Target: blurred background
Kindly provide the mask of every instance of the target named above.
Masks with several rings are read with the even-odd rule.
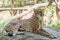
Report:
[[[1,30],[7,25],[9,21],[3,21],[9,18],[11,18],[11,17],[16,15],[16,13],[21,13],[21,11],[24,12],[22,10],[18,10],[19,11],[15,12],[16,10],[12,11],[12,8],[16,8],[25,7],[30,7],[34,5],[35,4],[40,3],[44,3],[48,2],[52,4],[50,5],[49,3],[49,6],[43,7],[40,8],[44,9],[43,12],[44,10],[43,15],[44,13],[43,22],[43,27],[49,27],[60,31],[60,11],[58,7],[56,7],[60,5],[60,4],[52,5],[53,4],[56,2],[53,0],[49,1],[51,0],[0,0],[0,30]],[[4,8],[11,8],[11,10],[10,10],[4,11],[6,10],[3,11]],[[59,0],[56,1],[59,2],[60,2]],[[0,39],[2,40],[1,36]],[[15,15],[12,14],[14,13]],[[3,8],[3,9],[2,10],[2,8]]]

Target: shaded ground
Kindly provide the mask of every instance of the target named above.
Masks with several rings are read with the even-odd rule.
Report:
[[[5,36],[3,36],[3,40],[60,40],[60,32],[58,32],[52,29],[48,28],[43,28],[50,33],[51,33],[57,37],[57,39],[51,39],[44,37],[40,35],[29,32],[25,32],[25,35],[17,35],[13,37]]]

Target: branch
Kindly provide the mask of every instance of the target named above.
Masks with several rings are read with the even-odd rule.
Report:
[[[0,11],[4,11],[11,10],[26,10],[30,8],[19,7],[21,8],[0,8]]]
[[[39,3],[41,4],[36,4],[30,8],[28,10],[21,13],[14,16],[10,19],[10,18],[3,21],[11,21],[15,19],[19,18],[27,14],[33,12],[31,11],[35,11],[33,10],[43,6],[47,6],[49,4],[47,3]]]
[[[60,10],[60,5],[59,7],[60,3],[57,2],[57,0],[55,0],[56,5]]]

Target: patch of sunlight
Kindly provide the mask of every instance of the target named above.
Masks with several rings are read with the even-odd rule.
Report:
[[[21,20],[26,19],[28,19],[32,17],[34,13],[32,10],[32,12],[22,17]]]
[[[11,16],[9,12],[10,11],[2,11],[4,12],[0,12],[0,30],[3,30],[6,25],[7,25],[9,21],[3,21],[9,18],[11,18]]]
[[[4,12],[0,12],[0,20],[3,20],[11,17],[10,13],[8,12],[10,11],[2,11]]]

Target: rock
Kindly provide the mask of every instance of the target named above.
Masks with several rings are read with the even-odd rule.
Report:
[[[44,28],[45,30],[54,35],[58,38],[54,39],[51,39],[37,34],[29,32],[23,32],[26,34],[22,35],[18,35],[11,37],[7,36],[3,36],[3,39],[6,40],[60,40],[60,32],[58,32],[54,30],[48,28]]]

